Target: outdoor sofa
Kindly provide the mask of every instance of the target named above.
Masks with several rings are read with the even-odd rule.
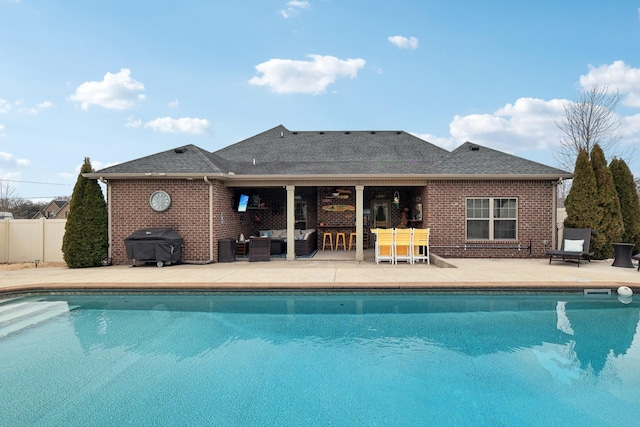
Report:
[[[295,256],[307,256],[317,249],[317,234],[316,229],[297,229],[294,231],[295,245]],[[260,237],[270,237],[272,241],[277,241],[281,242],[281,251],[277,253],[273,250],[276,246],[272,245],[272,254],[278,254],[286,252],[286,247],[287,229],[275,229],[273,230],[260,230]]]

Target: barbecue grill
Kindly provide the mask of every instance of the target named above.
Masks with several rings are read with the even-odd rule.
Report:
[[[138,230],[133,233],[125,239],[125,244],[128,258],[133,260],[134,267],[138,262],[147,263],[155,263],[159,267],[180,262],[182,251],[183,239],[174,229],[168,228],[151,228]]]

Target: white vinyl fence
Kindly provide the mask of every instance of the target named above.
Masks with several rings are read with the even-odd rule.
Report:
[[[62,242],[65,231],[66,219],[42,219],[8,219],[0,220],[0,263],[33,262],[37,260],[41,262],[64,262],[62,248]]]

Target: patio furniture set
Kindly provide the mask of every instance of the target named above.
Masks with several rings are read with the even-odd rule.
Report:
[[[237,246],[237,255],[247,255],[250,261],[269,261],[272,255],[279,256],[286,253],[287,241],[287,229],[282,230],[264,230],[260,231],[260,237],[253,237]],[[317,233],[315,229],[310,229],[306,230],[296,230],[294,246],[296,256],[310,256],[317,248]]]
[[[421,260],[430,265],[429,255],[429,237],[430,229],[407,228],[387,229],[380,228],[371,230],[375,237],[375,260],[377,265],[382,261],[387,261],[395,265],[400,261],[404,261],[411,264]]]
[[[552,249],[545,251],[549,258],[549,265],[553,260],[568,261],[577,261],[578,268],[583,260],[590,262],[594,254],[590,249],[591,236],[595,235],[595,231],[589,228],[565,228],[563,232],[563,237],[560,250]],[[632,256],[632,252],[635,245],[631,243],[613,243],[614,251],[614,260],[612,266],[628,268],[634,268],[633,260],[638,261],[638,271],[640,271],[640,253]]]

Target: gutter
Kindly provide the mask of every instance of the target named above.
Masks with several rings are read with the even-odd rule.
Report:
[[[98,177],[98,179],[101,182],[107,187],[107,202],[108,224],[108,240],[107,257],[109,261],[112,259],[112,204],[111,193],[108,181],[102,176]]]
[[[490,174],[375,174],[335,174],[331,175],[319,174],[297,174],[293,175],[279,174],[265,175],[257,174],[245,175],[220,173],[206,176],[211,178],[229,183],[260,180],[275,180],[288,182],[313,181],[361,181],[415,180],[437,181],[448,180],[548,180],[569,179],[573,178],[573,173],[543,174],[502,174],[498,175]],[[84,178],[99,179],[103,177],[110,179],[200,179],[203,175],[191,173],[138,173],[134,174],[128,173],[101,174],[96,173],[83,173]]]

